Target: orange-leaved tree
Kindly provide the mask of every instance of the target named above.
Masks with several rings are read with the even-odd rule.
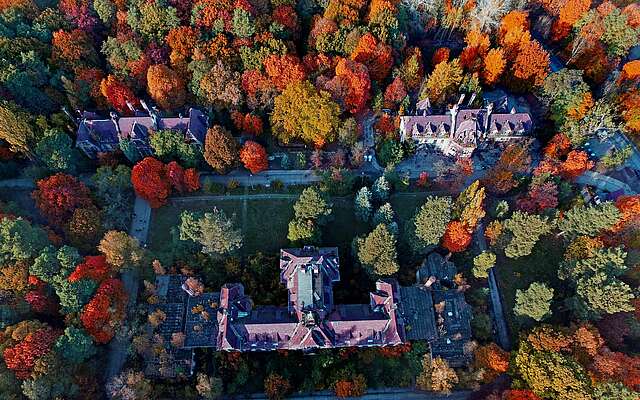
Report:
[[[183,106],[186,98],[186,87],[184,81],[177,72],[165,65],[160,64],[158,65],[152,65],[147,72],[147,90],[152,99],[164,110],[174,110]]]
[[[268,167],[267,153],[263,146],[254,141],[249,140],[245,142],[240,151],[240,159],[245,167],[254,174],[267,169]]]

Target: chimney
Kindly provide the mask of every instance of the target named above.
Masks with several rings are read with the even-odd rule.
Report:
[[[456,127],[456,121],[457,115],[459,108],[459,106],[460,105],[456,104],[449,110],[451,115],[450,135],[451,139],[454,136]]]
[[[137,111],[135,108],[132,103],[127,100],[126,103],[127,107],[134,113]]]
[[[490,119],[493,109],[493,102],[490,102],[487,106],[487,111],[484,123],[484,138],[486,138],[489,134],[489,129]]]
[[[110,117],[115,127],[118,137],[121,137],[121,133],[120,128],[118,122],[118,116],[114,111],[110,112]]]

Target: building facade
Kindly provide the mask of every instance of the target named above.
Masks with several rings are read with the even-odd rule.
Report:
[[[158,328],[160,335],[168,339],[178,334],[185,338],[182,345],[171,350],[184,358],[174,360],[181,366],[194,358],[184,351],[204,347],[225,351],[251,352],[281,350],[294,350],[311,351],[324,348],[393,346],[417,339],[431,342],[433,356],[442,356],[453,365],[463,365],[469,360],[465,344],[471,340],[471,309],[464,299],[464,295],[447,276],[440,276],[440,269],[434,268],[426,281],[408,287],[400,286],[395,279],[381,279],[376,282],[375,290],[369,294],[369,304],[335,304],[333,298],[333,284],[340,281],[338,249],[307,247],[280,250],[280,279],[288,291],[288,303],[286,307],[268,306],[255,307],[240,283],[225,284],[219,292],[194,294],[187,289],[185,281],[189,278],[183,275],[159,275],[156,281],[157,303],[149,306],[149,314],[160,311],[167,317]],[[429,257],[432,263],[445,263],[444,259],[436,254]]]
[[[149,140],[152,133],[160,130],[173,130],[184,134],[184,141],[199,146],[203,147],[208,125],[208,118],[199,110],[190,107],[187,118],[182,116],[167,118],[161,117],[156,109],[147,107],[145,103],[141,101],[144,111],[132,109],[135,116],[127,117],[120,117],[114,112],[110,112],[110,118],[106,119],[94,113],[84,112],[78,122],[76,146],[84,152],[90,159],[95,159],[100,152],[111,152],[124,147],[128,147],[130,152],[141,158],[154,154]]]
[[[457,104],[450,108],[448,114],[440,115],[434,115],[430,114],[427,107],[421,108],[419,102],[417,115],[411,116],[401,116],[400,123],[401,141],[412,140],[417,146],[430,146],[446,155],[466,158],[470,157],[475,150],[482,147],[491,142],[507,142],[521,140],[530,136],[533,127],[531,116],[527,113],[519,113],[512,109],[510,113],[494,113],[492,102],[486,108],[470,109],[463,109]]]

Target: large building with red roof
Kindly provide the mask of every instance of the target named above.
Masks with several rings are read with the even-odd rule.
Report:
[[[453,365],[463,365],[468,358],[465,344],[471,339],[470,319],[471,312],[462,292],[454,285],[451,274],[452,264],[434,252],[428,257],[418,275],[418,283],[412,286],[400,286],[395,279],[380,279],[369,296],[369,304],[334,304],[333,284],[340,281],[338,249],[307,246],[302,248],[282,249],[280,253],[280,279],[288,291],[288,303],[286,307],[268,306],[253,307],[253,302],[240,283],[225,284],[219,292],[194,294],[186,287],[184,275],[165,275],[156,277],[156,289],[159,302],[150,306],[149,313],[161,311],[167,316],[158,329],[163,337],[169,338],[178,333],[185,335],[180,351],[204,347],[213,347],[220,351],[234,351],[249,352],[281,350],[294,350],[311,351],[324,348],[388,346],[398,345],[413,340],[424,340],[432,343],[433,355],[442,356]]]

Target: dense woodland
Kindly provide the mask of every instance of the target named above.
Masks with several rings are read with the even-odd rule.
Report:
[[[604,131],[621,133],[640,144],[640,61],[629,56],[631,48],[640,42],[640,5],[630,0],[93,0],[0,0],[0,179],[24,181],[29,189],[0,189],[0,399],[214,399],[221,395],[263,392],[275,400],[294,393],[331,390],[339,397],[359,396],[372,387],[402,387],[441,392],[472,390],[471,398],[499,400],[574,399],[613,400],[640,399],[640,195],[628,194],[597,203],[586,201],[576,180],[587,170],[609,175],[633,157],[631,145],[594,158],[584,145]],[[340,247],[342,281],[335,290],[339,301],[365,302],[376,278],[391,276],[410,285],[424,256],[433,250],[449,256],[459,266],[456,282],[473,308],[472,363],[454,370],[442,358],[431,359],[426,342],[387,348],[323,350],[312,356],[286,351],[255,355],[198,350],[195,373],[157,379],[143,373],[149,353],[165,360],[168,346],[180,347],[180,336],[166,344],[154,331],[167,316],[145,312],[155,298],[154,276],[173,273],[193,274],[195,287],[215,291],[225,282],[242,282],[257,304],[285,304],[286,293],[279,283],[276,251],[268,247],[276,238],[291,246],[310,244]],[[502,147],[495,163],[475,180],[473,159],[450,159],[414,176],[394,170],[403,160],[419,157],[413,144],[399,141],[399,116],[413,113],[417,101],[428,99],[434,111],[444,112],[464,94],[480,107],[484,94],[497,90],[526,99],[535,122],[534,139]],[[202,110],[210,119],[203,148],[186,142],[178,132],[161,129],[150,136],[153,157],[139,157],[123,139],[119,150],[90,160],[75,147],[78,111],[94,111],[108,118],[110,110],[125,116],[142,109],[141,101],[156,106],[165,116],[185,115],[191,106]],[[297,197],[290,203],[275,205],[260,217],[274,225],[251,235],[263,238],[255,249],[249,247],[246,217],[213,204],[205,210],[175,206],[170,197],[225,194],[286,193]],[[313,169],[322,179],[309,187],[288,186],[276,180],[270,187],[244,188],[233,178],[224,185],[206,179],[234,171],[255,174],[272,169]],[[489,310],[487,276],[493,267],[503,293],[512,350],[496,345]],[[145,199],[153,210],[150,231],[164,228],[162,244],[142,245],[130,231],[135,196]],[[364,129],[368,118],[375,118],[375,154],[384,171],[372,178],[357,170],[365,163]],[[115,341],[128,343],[126,368],[109,379],[104,376]],[[125,273],[141,277],[137,304],[130,300],[137,289],[126,290]],[[172,215],[172,226],[159,225],[162,210]]]

